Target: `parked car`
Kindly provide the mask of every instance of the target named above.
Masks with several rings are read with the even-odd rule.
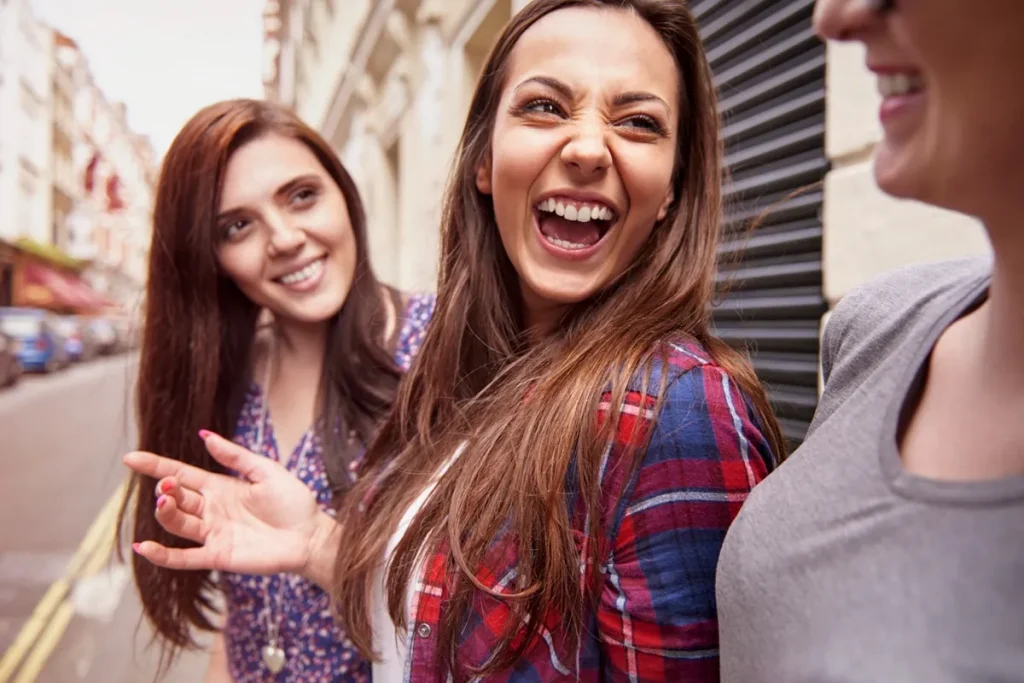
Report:
[[[57,321],[57,316],[45,310],[26,308],[0,308],[0,330],[19,342],[18,359],[22,367],[27,371],[52,372],[67,366],[69,362],[64,339],[60,332]]]
[[[57,328],[64,340],[65,351],[70,361],[74,362],[88,360],[92,358],[95,354],[94,346],[90,337],[85,333],[84,324],[80,319],[74,316],[59,316],[56,320]]]
[[[10,386],[16,383],[22,372],[22,368],[17,356],[21,342],[6,334],[0,331],[0,387],[5,387]]]
[[[95,347],[97,353],[101,355],[108,355],[116,352],[118,345],[118,333],[114,324],[109,318],[103,317],[95,317],[87,320],[85,324],[85,332]]]

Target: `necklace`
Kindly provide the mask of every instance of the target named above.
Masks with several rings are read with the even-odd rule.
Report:
[[[265,586],[266,602],[267,643],[261,650],[261,656],[268,669],[275,675],[283,669],[286,663],[286,653],[280,643],[280,621],[283,615],[281,607],[288,577],[281,573],[280,578],[281,586],[274,594],[274,606],[271,605],[271,590],[273,577],[267,577]],[[272,361],[274,356],[272,345],[265,370],[262,388],[261,406],[257,431],[257,452],[265,457],[264,448],[265,427],[269,418],[268,411]],[[307,455],[313,440],[313,435],[307,432],[302,437],[302,445],[296,463],[301,463]],[[281,463],[287,467],[288,462]]]

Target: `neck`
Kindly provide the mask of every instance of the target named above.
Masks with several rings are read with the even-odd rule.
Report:
[[[1024,392],[1024,356],[1020,353],[1024,345],[1024,210],[1009,218],[998,221],[985,221],[986,229],[994,251],[993,277],[987,303],[980,311],[984,328],[980,350],[987,366],[1001,379],[1000,383],[1007,387],[1012,387],[1015,393]]]
[[[289,320],[278,320],[276,324],[276,338],[278,342],[274,351],[275,361],[275,374],[283,369],[290,373],[300,373],[304,375],[321,375],[328,334],[328,322],[308,323]]]
[[[557,327],[567,309],[566,305],[558,304],[542,300],[534,294],[524,289],[522,297],[523,301],[523,321],[531,345],[551,334]]]

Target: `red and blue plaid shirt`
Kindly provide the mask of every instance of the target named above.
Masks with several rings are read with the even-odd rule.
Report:
[[[604,508],[610,512],[609,551],[600,570],[603,578],[599,598],[580,643],[563,627],[560,615],[553,613],[513,669],[485,678],[489,681],[562,681],[707,682],[719,680],[715,571],[725,533],[752,488],[773,468],[775,460],[748,400],[733,381],[698,344],[688,342],[669,345],[666,368],[669,383],[658,416],[652,414],[656,397],[642,393],[639,381],[630,387],[615,436],[602,465],[602,490],[609,493]],[[413,585],[405,676],[406,683],[446,682],[455,680],[444,667],[437,640],[447,595],[446,554],[441,550],[428,558],[422,577]],[[460,637],[457,656],[460,665],[480,666],[490,658],[510,612],[502,600],[480,593]],[[514,582],[515,550],[504,549],[505,573],[485,573],[477,578],[499,593]],[[636,468],[615,466],[630,444],[651,429],[649,443]],[[581,569],[589,552],[580,519]],[[608,395],[601,411],[607,415]]]

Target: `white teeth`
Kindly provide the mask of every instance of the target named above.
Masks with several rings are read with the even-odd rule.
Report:
[[[554,237],[544,235],[543,237],[550,243],[568,250],[578,250],[587,248],[593,245],[580,244],[574,243]]]
[[[920,76],[912,74],[902,73],[894,74],[879,75],[877,79],[877,91],[884,97],[904,95],[922,90],[924,85]]]
[[[297,271],[278,278],[281,283],[287,285],[293,285],[302,282],[315,276],[323,269],[323,260],[322,258]]]
[[[566,219],[584,223],[594,220],[609,221],[615,216],[610,208],[602,205],[589,204],[577,205],[571,203],[567,204],[550,198],[536,205],[539,211],[565,217]]]

